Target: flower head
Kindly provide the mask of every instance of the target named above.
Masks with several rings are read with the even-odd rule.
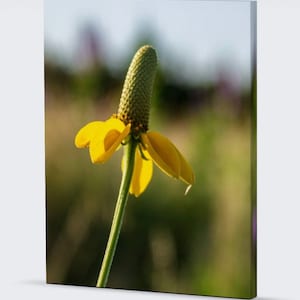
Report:
[[[126,143],[131,137],[137,144],[135,151],[134,167],[129,192],[137,197],[145,190],[152,178],[153,162],[165,173],[170,176],[179,179],[188,185],[188,189],[194,182],[194,175],[190,166],[179,151],[170,140],[156,132],[148,131],[148,127],[151,96],[157,64],[156,50],[152,47],[147,45],[140,48],[134,56],[127,73],[120,101],[118,112],[106,121],[95,121],[89,123],[79,130],[75,138],[75,145],[79,148],[83,148],[88,147],[92,163],[103,163],[108,160],[111,156],[121,145]]]

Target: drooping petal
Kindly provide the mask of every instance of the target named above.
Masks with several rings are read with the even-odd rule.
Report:
[[[84,148],[89,146],[90,142],[93,137],[104,129],[104,124],[105,122],[98,121],[94,121],[87,124],[79,130],[75,138],[75,146],[78,148]]]
[[[182,155],[176,147],[180,161],[180,174],[179,178],[184,182],[189,185],[190,185],[194,184],[195,180],[195,177],[191,167],[189,164]]]
[[[147,187],[151,180],[153,171],[153,164],[151,159],[147,151],[143,150],[143,157],[145,158],[142,158],[141,153],[139,148],[137,147],[135,155],[135,162],[134,169],[131,182],[130,187],[129,193],[135,195],[133,196],[137,197],[143,193]],[[124,166],[124,159],[122,159],[122,163],[121,167],[123,172]]]
[[[142,141],[146,149],[157,166],[164,172],[168,175],[172,177],[179,178],[180,174],[180,166],[181,162],[178,154],[178,150],[176,148],[167,138],[156,132],[148,132],[141,135]]]
[[[92,163],[102,163],[108,160],[122,142],[130,132],[130,123],[126,127],[123,122],[118,119],[114,118],[110,118],[104,123],[101,129],[103,129],[93,136],[89,144],[89,150]]]
[[[130,189],[130,193],[134,195],[137,197],[144,192],[144,191],[150,182],[152,177],[153,169],[153,164],[151,159],[150,158],[149,154],[146,153],[146,151],[143,151],[143,155],[147,158],[147,160],[143,158],[142,157],[139,149],[137,148],[136,150],[134,171],[131,183]]]
[[[142,135],[142,140],[146,147],[146,148],[157,166],[170,176],[178,178],[184,182],[189,185],[193,184],[195,179],[194,174],[191,167],[174,144],[165,137],[160,134],[156,132],[148,132]]]

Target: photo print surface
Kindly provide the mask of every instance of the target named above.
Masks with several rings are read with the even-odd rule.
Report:
[[[241,298],[252,298],[256,296],[256,3],[252,1],[88,1],[81,2],[45,0],[45,118],[46,152],[47,283],[142,291]]]

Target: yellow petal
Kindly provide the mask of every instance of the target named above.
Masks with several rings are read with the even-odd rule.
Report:
[[[97,134],[93,136],[89,144],[89,150],[92,163],[102,163],[108,160],[122,142],[130,132],[130,123],[126,127],[123,122],[115,118],[111,118],[105,122],[102,126],[101,131],[97,132]]]
[[[103,130],[103,126],[105,122],[98,121],[94,121],[89,123],[80,129],[75,138],[75,146],[79,148],[83,148],[88,147],[91,140],[97,133],[102,131]]]
[[[153,169],[153,165],[152,161],[147,153],[144,153],[147,151],[143,151],[143,155],[146,157],[149,157],[148,160],[142,159],[140,151],[137,147],[136,152],[135,159],[135,163],[133,175],[130,188],[130,193],[134,195],[137,197],[144,192],[144,191],[150,182],[152,177]]]
[[[142,141],[154,162],[160,169],[168,175],[172,177],[179,178],[180,174],[180,166],[181,162],[178,153],[179,153],[175,146],[165,137],[156,132],[148,132],[141,135]]]
[[[191,185],[194,184],[195,178],[194,174],[190,165],[189,164],[182,155],[176,147],[180,161],[180,174],[179,178],[184,182],[187,184]],[[187,191],[186,194],[188,191],[187,189]]]
[[[142,140],[146,147],[146,148],[157,166],[170,176],[178,178],[184,182],[189,185],[193,184],[195,180],[194,174],[191,167],[174,144],[165,137],[156,132],[148,132],[142,135]]]
[[[130,194],[132,194],[136,197],[137,197],[143,193],[150,182],[152,177],[153,169],[153,164],[151,159],[147,151],[143,151],[143,156],[148,159],[146,161],[141,155],[139,148],[136,149],[135,158],[135,162],[134,169],[130,186],[130,191],[129,189]],[[122,166],[122,172],[124,169],[124,158],[123,156],[121,168]]]

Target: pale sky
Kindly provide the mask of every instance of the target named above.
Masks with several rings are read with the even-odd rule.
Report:
[[[45,39],[46,45],[56,49],[66,60],[70,59],[72,52],[78,40],[78,31],[84,24],[92,24],[98,29],[105,45],[105,57],[110,68],[116,68],[119,62],[133,51],[132,47],[142,27],[147,27],[154,36],[157,42],[155,45],[162,65],[177,69],[186,77],[214,77],[218,65],[229,65],[233,76],[242,81],[248,81],[250,74],[250,66],[251,44],[250,39],[251,21],[250,1],[222,1],[172,0],[118,0],[87,0],[83,1],[69,0],[45,0],[44,8],[45,20]]]

